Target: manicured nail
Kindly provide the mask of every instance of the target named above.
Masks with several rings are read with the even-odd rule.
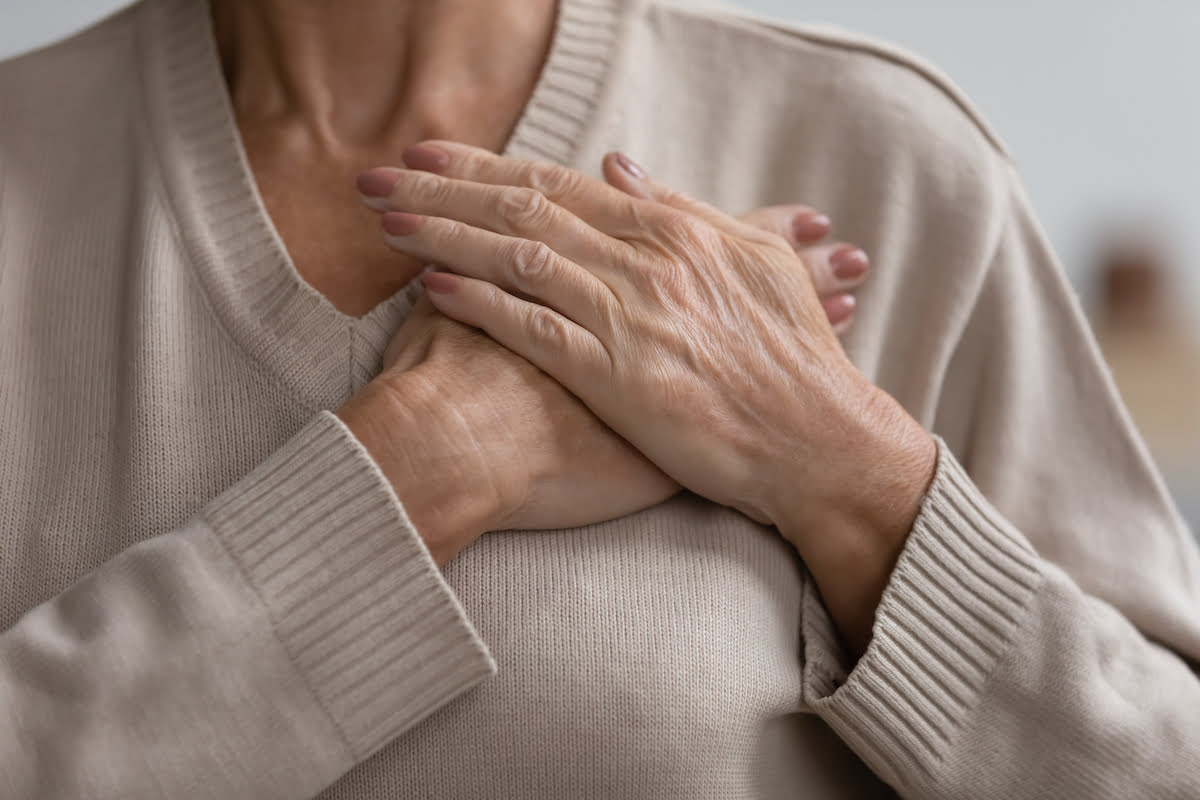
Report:
[[[427,271],[422,273],[420,277],[424,285],[429,292],[437,294],[448,294],[454,292],[461,284],[461,277],[451,273],[435,271]]]
[[[836,326],[850,319],[854,314],[856,307],[856,300],[852,294],[841,294],[828,298],[822,303],[831,326]]]
[[[813,212],[798,214],[793,220],[793,234],[798,241],[804,242],[820,240],[830,233],[832,226],[832,221],[825,215]]]
[[[829,258],[835,277],[842,281],[852,281],[861,278],[867,271],[870,263],[867,254],[862,250],[852,245],[846,245],[834,251]]]
[[[391,236],[405,236],[415,233],[424,222],[425,216],[404,212],[388,212],[383,214],[381,220],[383,229]]]
[[[364,196],[370,198],[379,198],[389,196],[394,189],[399,177],[396,170],[389,168],[375,168],[361,174],[356,179],[357,190]]]
[[[450,156],[448,152],[437,146],[426,144],[417,144],[405,148],[401,154],[402,161],[408,168],[429,172],[440,173],[448,167],[450,162]]]
[[[638,164],[625,154],[618,151],[615,155],[615,161],[623,170],[636,179],[643,180],[648,177],[648,173]]]

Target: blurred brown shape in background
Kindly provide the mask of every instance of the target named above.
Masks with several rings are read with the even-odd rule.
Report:
[[[1098,266],[1100,308],[1094,319],[1095,331],[1123,398],[1155,458],[1170,480],[1190,471],[1200,458],[1200,348],[1192,324],[1177,311],[1173,275],[1162,254],[1162,249],[1145,237],[1127,237],[1113,241],[1103,250]]]

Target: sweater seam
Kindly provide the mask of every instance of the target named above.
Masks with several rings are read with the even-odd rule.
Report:
[[[996,204],[995,213],[989,216],[998,220],[987,232],[984,251],[988,254],[982,261],[984,267],[976,272],[969,290],[963,294],[970,299],[969,305],[964,303],[965,313],[961,314],[953,328],[948,334],[952,335],[953,347],[949,348],[947,361],[937,376],[937,380],[943,381],[962,341],[964,335],[974,319],[974,309],[978,307],[985,285],[996,268],[1005,234],[1014,225],[1012,195],[1010,183],[1013,166],[1010,160],[1003,158],[1000,163],[1001,170],[993,184],[993,200]]]
[[[4,210],[6,192],[5,169],[5,161],[0,157],[0,297],[4,297],[2,293],[5,279],[7,272],[5,268],[7,261],[5,255],[7,251],[6,222],[6,217]]]
[[[998,209],[995,215],[999,221],[989,233],[988,256],[985,261],[985,266],[975,274],[970,290],[963,293],[969,300],[969,304],[963,303],[964,311],[956,321],[951,331],[953,344],[948,350],[947,360],[935,378],[943,386],[951,368],[959,354],[965,335],[977,316],[975,312],[985,291],[988,280],[996,270],[996,266],[1001,256],[1001,248],[1005,235],[1015,223],[1012,190],[1010,183],[1014,168],[1011,161],[1003,161],[1002,180],[997,180],[995,192]],[[965,450],[960,453],[953,453],[965,470],[970,461],[970,452]],[[937,424],[940,408],[935,406],[931,422],[931,431],[937,433]],[[939,396],[942,388],[939,384]]]
[[[920,59],[898,47],[866,38],[858,39],[837,35],[836,29],[819,29],[809,26],[799,25],[745,13],[723,5],[706,13],[694,10],[667,6],[668,11],[700,18],[717,19],[744,30],[760,26],[775,34],[799,38],[809,44],[835,51],[865,56],[915,74],[956,107],[988,143],[995,153],[1008,163],[1012,163],[1012,156],[998,135],[956,86],[933,65],[924,63]]]

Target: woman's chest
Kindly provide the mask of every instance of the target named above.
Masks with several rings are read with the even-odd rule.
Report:
[[[740,515],[685,493],[658,507],[607,523],[563,532],[508,532],[487,535],[448,566],[447,577],[497,662],[498,675],[441,710],[346,776],[325,797],[782,797],[795,788],[793,767],[808,756],[795,747],[797,726],[812,725],[801,698],[801,615],[805,572],[784,540]]]
[[[282,174],[276,166],[255,170],[256,184],[274,229],[282,241],[293,266],[302,280],[322,295],[339,311],[352,317],[360,317],[410,283],[423,265],[387,247],[384,242],[378,214],[362,204],[354,188],[354,170],[348,167],[312,165],[298,174]]]
[[[782,538],[738,514],[685,494],[649,511],[570,532],[489,534],[450,565],[446,575],[499,665],[499,675],[436,713],[331,787],[328,797],[695,797],[786,796],[796,769],[821,770],[834,737],[803,711],[801,619],[806,573]],[[106,337],[51,338],[56,353],[78,347],[81,357],[61,366],[47,358],[0,359],[18,379],[0,406],[0,429],[8,433],[0,462],[0,523],[15,534],[0,552],[0,613],[8,622],[114,552],[175,526],[281,445],[312,413],[230,345],[199,302],[175,304],[160,314],[151,303]],[[78,361],[92,366],[87,383],[56,394],[49,389]]]
[[[327,799],[384,797],[759,798],[887,796],[867,770],[804,705],[802,619],[808,576],[789,545],[775,533],[730,510],[685,493],[657,507],[606,523],[562,532],[506,532],[486,535],[447,567],[447,577],[497,662],[498,675],[446,706],[349,773],[322,796]]]

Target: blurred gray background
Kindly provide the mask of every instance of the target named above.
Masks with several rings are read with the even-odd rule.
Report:
[[[1106,0],[996,0],[973,2],[958,0],[741,0],[741,5],[757,13],[795,22],[834,24],[873,34],[919,53],[961,85],[1008,144],[1022,170],[1034,204],[1067,271],[1087,305],[1120,384],[1194,530],[1200,522],[1200,351],[1193,321],[1200,304],[1200,106],[1192,87],[1200,71],[1200,49],[1193,44],[1200,27],[1200,3],[1195,0],[1145,0],[1135,3]],[[54,40],[124,5],[114,0],[0,0],[0,58]],[[1146,328],[1147,315],[1158,320]]]

